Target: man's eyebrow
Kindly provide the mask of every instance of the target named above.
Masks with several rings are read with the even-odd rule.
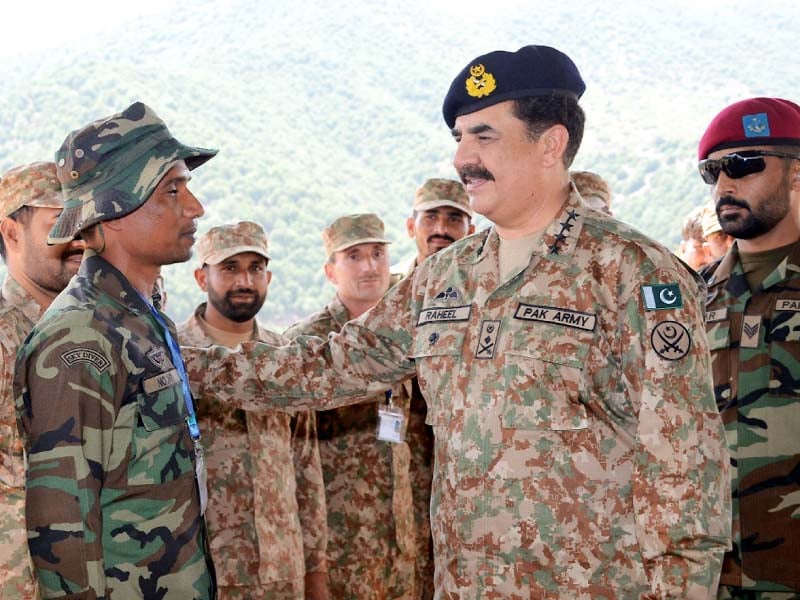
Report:
[[[172,177],[168,179],[164,179],[159,185],[164,187],[179,183],[183,183],[187,182],[191,180],[191,175],[177,175],[179,176]]]
[[[497,132],[492,126],[484,123],[480,123],[471,127],[466,130],[469,134],[475,135],[487,132]],[[453,137],[457,137],[461,135],[461,130],[457,128],[451,129],[451,134]]]

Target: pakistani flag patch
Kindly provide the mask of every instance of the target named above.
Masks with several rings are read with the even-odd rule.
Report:
[[[677,283],[646,285],[641,287],[646,310],[659,310],[679,308],[683,307],[682,296],[679,287]]]

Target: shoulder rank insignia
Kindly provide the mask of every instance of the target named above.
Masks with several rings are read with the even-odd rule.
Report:
[[[654,310],[661,310],[679,308],[683,308],[682,296],[678,284],[673,283],[667,284],[643,285],[641,289],[643,294],[645,309],[649,311]]]
[[[491,73],[486,72],[483,64],[478,64],[470,67],[470,75],[466,81],[466,90],[469,96],[479,98],[490,95],[496,88],[496,84],[495,79]]]

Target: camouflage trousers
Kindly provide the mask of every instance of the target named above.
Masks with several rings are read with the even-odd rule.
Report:
[[[304,600],[304,579],[300,579],[290,580],[263,585],[251,586],[222,586],[218,588],[218,600]]]
[[[27,545],[27,532],[24,526],[24,490],[13,490],[1,495],[6,505],[0,507],[0,600],[35,600],[40,597],[35,587]]]
[[[800,600],[800,592],[784,592],[744,590],[739,588],[722,585],[719,589],[717,600]]]
[[[415,580],[415,561],[413,557],[399,555],[387,560],[369,560],[353,562],[344,566],[329,567],[331,600],[417,600],[418,596]]]

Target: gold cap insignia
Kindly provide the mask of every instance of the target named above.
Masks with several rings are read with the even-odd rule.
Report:
[[[466,81],[466,89],[469,96],[479,98],[490,95],[496,88],[496,83],[495,79],[491,73],[486,72],[483,64],[478,64],[470,67],[470,75]]]

